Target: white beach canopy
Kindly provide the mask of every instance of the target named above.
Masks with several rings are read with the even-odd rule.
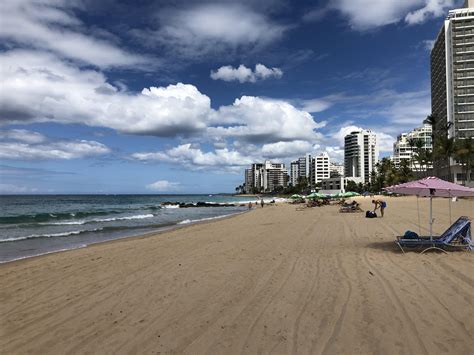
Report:
[[[425,197],[430,197],[430,237],[432,240],[432,227],[433,223],[432,212],[432,197],[444,197],[448,198],[455,197],[467,197],[471,196],[474,197],[474,188],[470,188],[453,183],[434,177],[427,177],[422,179],[392,186],[385,189],[386,191],[395,193]]]

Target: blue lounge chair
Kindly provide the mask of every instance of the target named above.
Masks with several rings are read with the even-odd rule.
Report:
[[[395,242],[403,252],[405,252],[404,248],[423,248],[422,253],[435,249],[447,252],[443,249],[451,247],[462,248],[469,250],[474,250],[474,245],[472,244],[471,227],[471,222],[468,217],[462,216],[448,228],[441,236],[431,239],[428,237],[406,238],[402,237],[397,237],[397,241]]]

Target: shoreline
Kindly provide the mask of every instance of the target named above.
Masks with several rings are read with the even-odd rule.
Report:
[[[29,256],[25,256],[10,260],[4,261],[0,261],[0,268],[3,265],[22,261],[35,258],[39,258],[55,254],[87,248],[109,243],[119,242],[128,239],[141,238],[145,238],[184,228],[199,224],[211,223],[215,221],[234,217],[238,215],[251,212],[248,210],[238,212],[214,217],[209,217],[198,220],[191,221],[188,223],[181,223],[186,221],[182,221],[172,225],[166,225],[149,232],[129,235],[107,240],[93,242],[91,243],[58,250],[49,251],[39,254]]]

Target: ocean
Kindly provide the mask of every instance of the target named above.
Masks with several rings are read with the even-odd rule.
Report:
[[[247,206],[239,206],[256,198],[227,195],[2,195],[0,199],[0,263],[60,251],[80,248],[92,244],[171,228],[181,225],[232,215],[247,210]],[[191,203],[206,202],[217,204],[232,203],[236,206],[200,207],[179,208],[176,204],[164,205],[165,202]]]

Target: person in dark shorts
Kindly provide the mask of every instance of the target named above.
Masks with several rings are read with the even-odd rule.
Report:
[[[384,210],[387,206],[386,202],[382,200],[372,200],[372,202],[374,205],[374,212],[378,209],[380,208],[381,216],[383,219],[384,215]]]

